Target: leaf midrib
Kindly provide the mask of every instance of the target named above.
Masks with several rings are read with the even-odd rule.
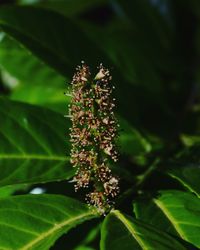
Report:
[[[134,228],[133,227],[130,223],[118,210],[116,210],[112,211],[113,215],[114,213],[115,215],[124,225],[131,234],[139,244],[142,248],[144,250],[149,250],[146,247],[145,243],[144,243],[140,237],[138,237],[138,235]]]
[[[160,200],[155,199],[153,200],[157,207],[160,209],[170,222],[171,224],[179,235],[184,239],[186,239],[186,237],[184,233],[177,223],[176,222],[173,216],[170,212],[166,207]]]
[[[85,217],[94,215],[94,212],[87,212],[87,213],[80,215],[71,219],[67,220],[55,225],[54,227],[47,231],[41,234],[35,239],[31,241],[26,245],[19,249],[20,250],[26,250],[30,249],[35,245],[41,241],[48,237],[52,234],[71,223],[72,223],[77,220],[81,219]]]
[[[69,161],[70,159],[70,157],[64,156],[47,155],[28,154],[0,154],[0,160],[3,159],[9,159],[9,160],[13,159],[17,159],[21,160],[25,159],[34,160],[34,159],[39,160],[44,160],[61,161]]]
[[[197,191],[189,184],[185,181],[181,179],[181,178],[177,176],[172,173],[169,172],[168,175],[180,182],[180,184],[181,184],[185,187],[190,191],[195,193],[198,197],[199,198],[200,198],[200,194],[197,192],[199,191]]]

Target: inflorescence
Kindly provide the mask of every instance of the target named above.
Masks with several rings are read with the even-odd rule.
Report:
[[[75,183],[75,192],[80,188],[94,188],[86,196],[87,203],[97,208],[100,214],[104,214],[105,212],[109,211],[112,206],[111,200],[119,193],[119,181],[117,177],[113,176],[109,167],[110,160],[117,161],[118,159],[118,154],[115,142],[116,138],[118,135],[118,124],[113,111],[115,99],[112,98],[112,92],[114,87],[112,87],[110,82],[112,78],[110,75],[109,70],[105,69],[101,63],[98,69],[99,71],[94,79],[92,77],[88,66],[83,63],[76,68],[76,72],[73,77],[71,94],[72,98],[69,108],[69,116],[72,122],[72,126],[70,130],[70,140],[72,144],[71,155],[71,162],[76,169],[76,174],[73,180]]]

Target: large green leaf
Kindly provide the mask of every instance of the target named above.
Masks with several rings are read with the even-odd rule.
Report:
[[[96,217],[94,210],[90,210],[87,206],[73,199],[58,195],[24,195],[1,199],[0,202],[0,249],[39,250],[48,250],[60,236],[68,231],[73,227],[89,219]],[[66,243],[66,249],[68,248],[67,241]]]
[[[63,116],[47,109],[37,107],[26,104],[15,102],[0,98],[0,117],[1,115],[0,131],[0,186],[9,185],[13,185],[21,183],[34,183],[51,181],[56,180],[61,180],[70,178],[74,174],[74,169],[70,166],[69,159],[69,143],[65,134],[68,134],[69,122]]]
[[[16,7],[10,6],[8,7],[1,7],[0,12],[0,27],[6,32],[21,42],[43,60],[56,69],[65,76],[71,76],[74,70],[74,68],[81,60],[85,60],[89,65],[96,64],[103,61],[100,52],[95,45],[96,44],[90,42],[78,26],[63,16],[55,12],[48,10],[31,7]]]
[[[157,227],[158,229],[169,232],[172,234],[179,235],[183,239],[193,244],[198,247],[200,247],[200,237],[199,239],[200,231],[200,201],[197,197],[192,194],[184,192],[178,191],[162,191],[160,197],[156,198],[149,202],[138,202],[134,203],[134,211],[137,218],[147,222]]]
[[[101,243],[101,250],[122,250],[120,249],[128,250],[132,249],[137,250],[142,250],[140,249],[149,250],[153,250],[157,249],[162,250],[186,250],[186,248],[173,238],[167,234],[149,225],[138,220],[132,218],[121,213],[120,211],[114,210],[106,217],[102,226]]]

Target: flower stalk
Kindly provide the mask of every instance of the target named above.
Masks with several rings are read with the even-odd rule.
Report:
[[[105,69],[101,63],[98,68],[98,72],[94,79],[92,77],[88,66],[82,62],[81,66],[78,66],[72,80],[72,92],[71,90],[72,100],[69,109],[69,116],[72,122],[72,126],[70,130],[70,140],[72,145],[71,154],[71,164],[77,169],[76,174],[73,179],[75,183],[75,191],[81,188],[94,188],[85,196],[88,204],[97,208],[100,214],[104,214],[111,209],[113,203],[112,200],[119,192],[119,181],[117,177],[113,176],[109,167],[111,161],[117,162],[118,158],[118,154],[115,142],[118,135],[118,123],[115,117],[113,110],[115,106],[114,100],[112,97],[113,88],[110,82],[112,78],[110,74],[109,70]]]

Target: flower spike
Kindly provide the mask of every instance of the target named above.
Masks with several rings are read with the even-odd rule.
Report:
[[[119,192],[119,181],[117,177],[113,176],[109,167],[109,161],[111,160],[115,162],[118,160],[118,154],[115,142],[118,135],[118,124],[113,111],[115,104],[112,95],[113,88],[110,82],[112,78],[108,69],[104,68],[102,64],[97,68],[99,70],[94,79],[92,77],[88,66],[83,61],[80,67],[78,66],[72,80],[72,97],[71,104],[69,108],[69,116],[72,122],[72,126],[70,130],[70,140],[72,145],[71,154],[71,164],[77,169],[76,174],[73,180],[75,183],[75,192],[80,188],[87,188],[92,186],[94,190],[85,196],[89,205],[91,205],[97,208],[100,214],[103,214],[110,210],[112,204],[111,199],[115,197]]]

